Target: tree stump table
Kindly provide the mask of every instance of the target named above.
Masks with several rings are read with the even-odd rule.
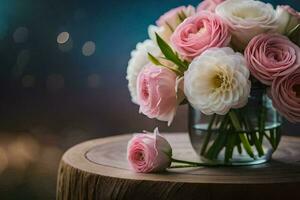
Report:
[[[300,200],[300,138],[286,136],[282,138],[279,148],[273,156],[273,160],[266,164],[243,167],[227,167],[209,168],[205,167],[178,169],[171,169],[166,172],[158,174],[142,174],[131,172],[126,160],[126,153],[127,143],[132,135],[123,135],[89,141],[75,146],[68,150],[64,155],[61,161],[58,175],[57,194],[57,200],[115,200],[119,199],[142,200],[154,200],[158,199],[167,200],[191,200],[195,199],[204,200],[238,199],[243,200],[259,200],[276,199],[280,200],[291,199]],[[164,134],[173,148],[173,154],[176,158],[194,161],[199,159],[192,149],[187,133],[177,134]]]

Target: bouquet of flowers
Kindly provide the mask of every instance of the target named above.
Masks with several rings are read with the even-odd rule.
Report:
[[[139,105],[139,112],[151,118],[166,121],[170,125],[176,113],[177,107],[182,104],[187,103],[205,115],[210,116],[210,120],[207,124],[207,132],[219,130],[219,140],[216,145],[212,144],[210,149],[205,144],[200,153],[207,158],[214,159],[225,146],[225,161],[230,161],[234,147],[240,150],[242,148],[251,158],[255,158],[254,147],[260,156],[264,155],[264,150],[262,146],[264,136],[268,138],[274,149],[276,149],[280,137],[279,130],[270,131],[266,129],[265,106],[257,107],[258,113],[256,125],[251,124],[252,119],[242,109],[247,106],[252,91],[259,89],[271,99],[274,106],[281,115],[291,122],[296,123],[300,121],[300,13],[287,5],[274,7],[270,4],[253,0],[203,0],[197,8],[190,6],[182,6],[171,10],[164,14],[156,21],[156,25],[150,25],[148,29],[150,39],[138,44],[131,54],[131,58],[128,64],[127,73],[128,86],[133,102]],[[245,130],[254,134],[242,134]],[[209,143],[209,133],[205,142]],[[230,137],[231,132],[238,133]],[[226,135],[226,139],[222,138]]]

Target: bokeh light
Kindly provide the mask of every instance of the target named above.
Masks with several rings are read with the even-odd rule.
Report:
[[[45,146],[41,152],[39,162],[43,167],[40,168],[41,172],[44,173],[52,174],[56,172],[57,168],[57,163],[59,163],[60,158],[63,153],[62,150],[57,147],[53,146]]]
[[[76,21],[80,21],[86,18],[87,16],[86,11],[81,8],[80,8],[74,12],[74,18]]]
[[[48,89],[54,91],[64,88],[64,79],[62,75],[60,74],[52,74],[48,76],[46,84]]]
[[[19,53],[15,64],[13,70],[13,77],[17,78],[21,76],[23,73],[25,68],[28,64],[30,60],[31,55],[30,50],[26,49],[23,50]]]
[[[63,52],[68,52],[72,50],[73,48],[73,41],[70,35],[69,36],[67,39],[65,34],[64,36],[61,36],[65,38],[60,38],[60,42],[64,42],[64,43],[58,43],[58,47],[60,51],[61,50]],[[66,40],[65,43],[64,40],[65,40]]]
[[[29,165],[29,164],[33,162],[38,158],[39,152],[39,148],[40,148],[38,143],[35,139],[28,135],[21,135],[7,147],[9,156],[9,161],[8,159],[9,165],[10,167],[21,170],[25,170]]]
[[[61,32],[57,37],[57,43],[62,44],[66,43],[69,39],[70,35],[68,32]]]
[[[24,77],[23,75],[22,82],[22,86],[26,88],[33,87],[34,87],[35,81],[35,77],[31,75],[25,75]]]
[[[96,44],[92,41],[89,41],[85,42],[82,48],[82,54],[85,56],[90,56],[94,54],[96,49]]]
[[[13,34],[13,38],[15,43],[22,43],[26,42],[28,38],[28,34],[29,32],[27,28],[25,27],[18,27]]]
[[[87,81],[88,87],[92,88],[96,88],[99,87],[100,83],[100,76],[97,74],[92,74],[88,76],[88,80]]]
[[[8,166],[8,160],[6,151],[1,146],[0,148],[0,175]]]

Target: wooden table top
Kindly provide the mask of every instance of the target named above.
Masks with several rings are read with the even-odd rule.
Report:
[[[218,167],[216,168],[202,167],[179,169],[171,169],[166,172],[157,174],[141,174],[132,172],[129,167],[126,158],[126,150],[128,141],[133,135],[123,135],[93,140],[82,143],[73,147],[66,152],[62,158],[58,183],[58,193],[62,193],[66,194],[64,187],[66,183],[66,176],[75,176],[84,171],[85,176],[90,175],[99,181],[99,177],[104,177],[108,180],[116,180],[115,185],[123,181],[132,185],[136,182],[140,186],[133,187],[141,187],[141,180],[143,184],[158,183],[165,185],[165,187],[186,184],[190,185],[188,188],[192,188],[191,185],[196,186],[197,192],[201,192],[200,186],[214,186],[228,188],[220,191],[224,191],[237,190],[237,188],[246,187],[248,191],[269,191],[274,191],[272,198],[280,197],[280,188],[285,190],[281,192],[288,192],[289,189],[299,188],[300,184],[300,138],[285,136],[283,137],[278,149],[273,156],[273,160],[268,163],[259,165],[239,167]],[[162,134],[168,139],[173,149],[173,154],[174,158],[196,161],[200,159],[193,150],[187,133],[178,133],[174,134]],[[66,175],[66,168],[71,169],[77,169],[73,172]],[[239,191],[241,195],[246,192],[243,189]],[[69,177],[68,180],[72,178],[76,181],[76,177]],[[61,200],[67,198],[57,198]],[[233,187],[234,184],[239,187]]]

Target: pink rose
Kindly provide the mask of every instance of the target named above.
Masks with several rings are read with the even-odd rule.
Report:
[[[174,72],[165,67],[159,67],[152,64],[147,64],[144,68],[139,74],[137,80],[137,101],[140,106],[140,112],[144,114],[150,118],[156,118],[159,120],[168,122],[168,125],[170,125],[173,119],[176,112],[177,106],[176,81],[177,77]]]
[[[223,47],[228,45],[230,41],[231,37],[227,25],[220,17],[213,13],[206,11],[202,12],[188,18],[182,23],[177,27],[175,31],[171,37],[171,42],[173,46],[182,57],[188,60],[191,60],[199,55],[206,50],[213,47]]]
[[[195,9],[193,6],[189,5],[190,6],[182,6],[172,9],[161,16],[156,22],[157,25],[160,26],[164,26],[171,29],[172,33],[178,25],[182,22],[182,18],[179,16],[188,17],[195,14]]]
[[[197,10],[197,12],[200,12],[205,10],[209,11],[214,12],[216,7],[221,3],[225,1],[226,0],[204,0],[198,5]]]
[[[145,173],[154,172],[158,172],[163,171],[171,165],[172,158],[172,149],[168,141],[164,137],[160,135],[157,128],[154,130],[154,134],[147,133],[143,134],[137,134],[128,142],[127,151],[127,159],[132,169],[137,172]]]
[[[278,34],[260,34],[252,39],[245,50],[245,56],[250,70],[252,75],[256,78],[263,83],[267,85],[271,85],[273,80],[277,77],[282,76],[289,74],[300,66],[300,49],[286,37]]]
[[[273,82],[272,85],[271,90],[271,94],[273,102],[274,107],[288,120],[291,122],[295,123],[299,123],[300,121],[300,68],[297,69],[297,70],[284,77],[276,77]]]

